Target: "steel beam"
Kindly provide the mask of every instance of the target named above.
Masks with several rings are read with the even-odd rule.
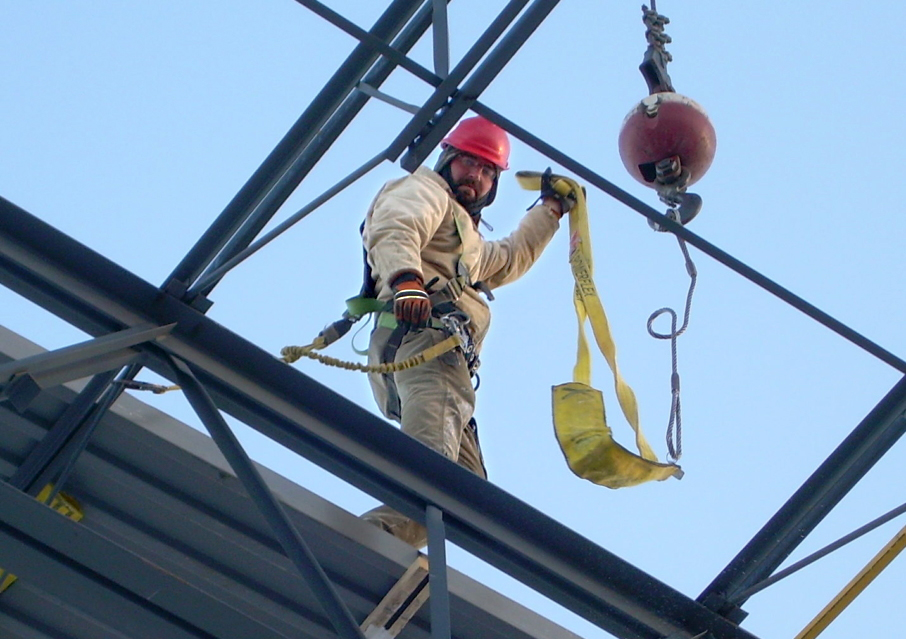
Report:
[[[419,443],[364,409],[331,391],[188,306],[0,197],[0,280],[92,335],[149,323],[177,325],[167,340],[147,347],[147,366],[173,381],[170,355],[187,362],[219,408],[401,512],[423,522],[428,504],[444,510],[448,539],[618,637],[629,639],[660,639],[668,635],[693,636],[708,630],[716,639],[741,639],[753,636],[717,614]]]
[[[448,76],[443,78],[407,57],[401,48],[391,46],[376,38],[316,0],[297,0],[348,33],[384,56],[387,61],[400,66],[437,89],[422,107],[415,110],[416,116],[390,146],[394,160],[427,125],[436,114],[458,91],[458,84],[462,82],[527,4],[530,0],[510,0]]]
[[[788,566],[760,582],[737,593],[731,603],[736,604],[747,599],[777,582],[797,572],[879,527],[906,512],[906,503],[902,505],[851,532],[846,535]]]
[[[36,483],[38,487],[53,481],[53,488],[44,503],[50,503],[67,483],[80,456],[86,450],[93,435],[101,420],[113,404],[123,392],[123,387],[108,386],[104,394],[87,417],[74,425],[72,437],[48,464],[46,469]],[[137,363],[125,370],[124,376],[130,379],[140,371],[141,367]],[[98,376],[103,383],[106,376]]]
[[[136,555],[74,521],[70,520],[5,483],[0,482],[0,554],[5,568],[20,578],[39,585],[42,590],[135,639],[214,639],[224,637],[253,637],[263,639],[280,639],[284,636],[252,619],[216,598],[205,593],[142,557]]]
[[[428,535],[429,576],[430,597],[429,601],[432,639],[451,639],[451,627],[446,555],[445,549],[446,535],[442,511],[433,505],[428,505],[426,512],[426,524]]]
[[[388,94],[378,90],[364,82],[360,82],[357,86],[357,90],[367,95],[372,98],[375,98],[411,114],[415,114],[419,112],[419,107],[396,98]]]
[[[739,594],[770,576],[849,491],[900,438],[906,430],[906,377],[904,377],[862,421],[703,592],[697,600],[738,623],[747,615],[739,607],[745,600]]]
[[[145,342],[162,338],[172,330],[172,326],[152,326],[137,327],[102,336],[88,341],[0,365],[0,385],[6,384],[15,376],[28,373],[42,389],[72,381],[124,366],[140,356],[140,352],[132,347]]]
[[[390,145],[391,157],[398,157],[425,129],[429,123],[457,91],[459,85],[486,54],[528,3],[528,0],[511,0],[501,11],[495,19],[467,52],[446,78],[441,79],[422,67],[420,77],[435,85],[436,89],[409,123]]]
[[[355,48],[280,142],[169,276],[165,286],[178,296],[195,280],[248,218],[261,200],[280,180],[305,146],[312,140],[324,124],[377,59],[378,54],[369,47],[359,44]],[[421,0],[394,0],[377,21],[371,31],[374,36],[384,40],[394,37],[406,24],[418,8]]]
[[[390,62],[403,68],[427,81],[435,74],[410,59],[402,51],[397,49],[393,45],[358,26],[358,25],[318,0],[296,0],[297,3],[302,5],[359,41]],[[431,16],[425,16],[428,21],[425,25],[425,30],[430,24]]]
[[[276,226],[262,237],[228,259],[214,265],[200,277],[197,283],[189,289],[188,298],[191,299],[195,293],[208,291],[230,270],[262,248],[302,219],[387,159],[386,152],[382,152],[368,161],[348,176],[330,188],[301,209]]]
[[[35,496],[49,480],[48,469],[76,434],[80,426],[96,407],[96,403],[116,375],[116,371],[108,371],[103,374],[95,376],[85,387],[74,402],[70,404],[62,415],[20,465],[8,482],[14,487]]]
[[[242,226],[211,263],[204,286],[195,285],[188,298],[199,292],[204,295],[208,294],[223,275],[223,271],[216,276],[212,273],[247,247],[290,195],[328,150],[368,101],[369,94],[356,91],[349,95],[300,153]],[[400,62],[410,69],[419,67],[405,57],[405,53],[411,50],[432,24],[432,6],[424,5],[391,45],[376,37],[373,32],[366,32],[325,7],[317,14],[345,30],[350,31],[367,46],[382,54],[381,58],[356,86],[380,87]],[[305,6],[314,11],[322,4],[305,2]],[[433,74],[424,69],[426,77],[430,78]]]
[[[269,524],[284,552],[302,576],[341,639],[364,639],[364,636],[317,560],[294,526],[283,508],[272,493],[213,402],[188,365],[174,358],[171,362],[175,370],[177,378],[191,405],[264,518]]]
[[[411,172],[420,166],[448,132],[478,98],[559,2],[559,0],[534,0],[492,51],[465,83],[427,130],[420,129],[413,131],[414,125],[427,114],[415,116],[398,140],[402,141],[405,135],[415,133],[406,142],[410,147],[401,160],[402,167]],[[448,84],[448,80],[456,77],[455,70],[437,89],[432,99],[443,97],[441,88]]]
[[[434,71],[439,77],[444,78],[449,74],[449,41],[447,11],[447,5],[445,0],[433,0],[433,49]]]
[[[425,129],[431,120],[451,99],[453,95],[459,93],[458,85],[462,82],[527,5],[530,0],[510,0],[468,51],[449,75],[441,77],[406,56],[407,48],[397,45],[391,46],[367,32],[317,0],[296,0],[385,57],[384,62],[399,66],[437,89],[422,107],[414,112],[416,116],[390,146],[394,159]],[[517,47],[521,45],[519,37],[528,38],[528,33],[522,32],[511,37]],[[432,19],[426,13],[423,17],[425,29]],[[438,0],[431,0],[434,11],[438,11]],[[367,76],[360,84],[369,85]],[[517,31],[524,31],[521,25]]]

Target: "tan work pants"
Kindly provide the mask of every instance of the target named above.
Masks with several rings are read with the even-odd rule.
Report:
[[[402,431],[482,477],[487,478],[476,434],[469,424],[475,405],[475,394],[463,354],[457,349],[419,366],[389,376],[370,374],[369,377],[377,404],[385,416],[401,423]],[[362,515],[363,519],[380,527],[417,548],[427,544],[427,532],[424,526],[411,520],[387,506],[381,506]],[[394,360],[402,361],[442,341],[447,336],[441,329],[428,328],[405,334]],[[380,364],[392,329],[379,326],[373,331],[369,351],[369,363]]]

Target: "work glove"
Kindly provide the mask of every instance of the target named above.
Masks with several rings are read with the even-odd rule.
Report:
[[[540,199],[551,198],[556,200],[560,206],[561,217],[568,214],[577,203],[577,199],[576,194],[571,190],[567,194],[563,194],[554,188],[552,170],[549,166],[542,174],[541,183]]]
[[[409,330],[413,330],[426,327],[431,315],[432,306],[428,295],[420,279],[413,275],[407,277],[405,275],[393,284],[394,293],[393,304],[394,314],[397,322]]]

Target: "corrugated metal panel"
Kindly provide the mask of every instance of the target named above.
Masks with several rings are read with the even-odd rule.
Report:
[[[69,521],[8,486],[0,491],[0,565],[9,565],[21,579],[0,597],[0,626],[2,637],[94,639],[101,637],[285,637],[321,639],[335,636],[306,585],[280,550],[265,523],[209,437],[124,394],[102,421],[65,490],[82,504],[85,516],[81,523]],[[263,473],[357,620],[364,619],[415,558],[416,552],[299,486],[263,468]],[[576,636],[461,574],[451,573],[451,613],[455,637],[571,639]],[[0,405],[0,473],[7,479],[76,394],[72,388],[58,387],[43,391],[24,415]],[[1,330],[0,345],[4,360],[23,357],[41,350],[8,331]],[[418,638],[430,635],[426,606],[400,636]]]

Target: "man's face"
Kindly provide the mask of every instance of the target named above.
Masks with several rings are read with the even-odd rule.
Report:
[[[459,203],[467,207],[479,201],[489,193],[498,174],[497,167],[493,164],[469,154],[462,153],[454,158],[450,165],[454,196]]]

